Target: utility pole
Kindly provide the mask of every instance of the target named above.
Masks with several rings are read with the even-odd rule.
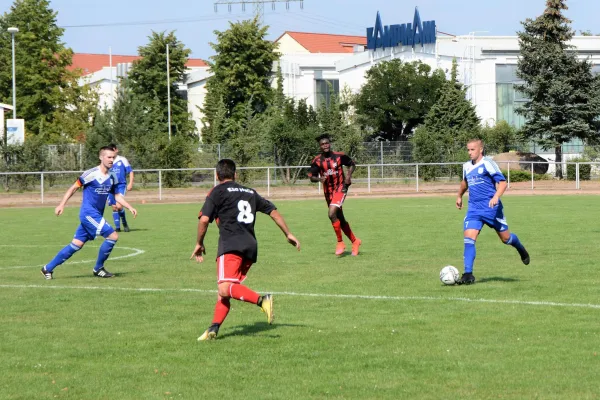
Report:
[[[251,4],[253,5],[253,12],[257,18],[260,25],[264,25],[264,9],[265,3],[270,3],[272,10],[275,10],[276,3],[286,3],[286,9],[289,10],[290,4],[292,2],[300,2],[300,9],[303,9],[303,0],[217,0],[214,4],[215,12],[218,12],[218,5],[227,5],[228,10],[230,13],[232,9],[232,5],[237,4],[242,4],[242,11],[246,11],[246,5]]]

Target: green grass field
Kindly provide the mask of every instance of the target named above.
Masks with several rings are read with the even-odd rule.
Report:
[[[246,284],[261,293],[274,292],[276,321],[270,327],[257,306],[235,302],[216,342],[195,341],[211,322],[216,293],[214,258],[218,233],[215,226],[210,227],[207,242],[209,262],[198,264],[188,259],[195,243],[197,214],[201,205],[138,205],[139,217],[129,221],[133,232],[123,233],[105,268],[118,275],[112,280],[93,278],[92,269],[101,239],[91,243],[55,271],[53,281],[44,281],[38,270],[69,242],[78,223],[78,207],[71,207],[58,219],[51,208],[0,209],[0,300],[3,308],[0,314],[0,399],[332,399],[600,399],[598,376],[600,369],[600,260],[598,253],[600,210],[596,196],[506,196],[504,202],[509,226],[527,247],[533,262],[523,267],[515,250],[502,244],[488,227],[479,236],[475,272],[478,282],[471,286],[442,286],[438,271],[449,263],[462,270],[462,220],[465,212],[454,209],[454,196],[441,198],[348,199],[345,207],[348,220],[363,242],[360,257],[334,257],[335,239],[323,201],[279,201],[277,205],[303,246],[297,253],[267,216],[258,217],[259,261],[252,269]]]

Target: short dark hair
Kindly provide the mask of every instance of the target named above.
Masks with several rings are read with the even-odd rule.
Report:
[[[228,179],[234,180],[235,178],[236,166],[234,161],[230,159],[222,159],[216,163],[216,170],[217,178],[221,181]]]
[[[99,155],[100,155],[105,151],[113,151],[114,153],[114,148],[109,145],[110,146],[105,146],[101,147],[99,151]]]
[[[324,139],[328,139],[331,143],[331,139],[329,134],[327,133],[321,133],[320,135],[316,137],[316,141],[319,142]]]
[[[107,147],[110,147],[113,151],[117,149],[119,147],[114,143],[109,144]]]

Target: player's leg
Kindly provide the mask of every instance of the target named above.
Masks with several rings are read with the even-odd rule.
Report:
[[[355,236],[349,224],[345,218],[342,207],[339,207],[337,215],[339,220],[341,224],[341,228],[345,235],[349,238],[352,243],[352,250],[351,255],[356,257],[359,253],[359,248],[362,243],[360,239]]]
[[[104,268],[104,264],[110,255],[118,239],[118,234],[109,224],[105,223],[103,218],[97,222],[97,234],[105,238],[99,250],[96,264],[93,269],[94,276],[101,278],[110,278],[115,276]]]
[[[483,224],[479,218],[467,215],[465,218],[463,227],[464,233],[464,251],[463,256],[464,268],[464,272],[458,282],[460,284],[471,284],[475,282],[475,278],[473,274],[474,263],[476,256],[476,241]]]
[[[252,264],[249,260],[246,260],[238,254],[227,253],[217,258],[218,292],[218,298],[213,317],[213,321],[211,325],[198,339],[199,341],[208,340],[216,338],[219,329],[226,317],[229,311],[231,298],[241,301],[247,302],[258,305],[267,315],[267,320],[270,325],[273,321],[273,302],[272,295],[269,294],[262,296],[242,284]]]
[[[507,226],[505,218],[504,219],[503,214],[501,218],[497,218],[494,227],[500,240],[505,244],[514,247],[518,252],[524,265],[528,265],[530,262],[530,258],[529,254],[525,248],[520,241],[517,235],[513,233],[511,233]]]
[[[123,227],[124,232],[128,232],[130,231],[126,218],[126,212],[122,205],[118,203],[117,204],[118,214],[121,221],[122,221]],[[119,185],[118,192],[125,196],[126,192],[126,186],[124,185]]]
[[[53,270],[67,260],[83,247],[85,243],[89,238],[87,232],[80,225],[76,231],[74,237],[70,243],[58,252],[54,258],[48,263],[42,267],[41,272],[45,279],[49,280],[53,278]]]
[[[338,212],[340,208],[343,197],[343,193],[334,193],[328,200],[328,216],[332,224],[336,237],[337,241],[335,254],[339,256],[343,254],[345,250],[345,245],[343,241],[342,234],[342,229],[341,222],[338,217]]]
[[[110,207],[111,205],[113,219],[116,231],[119,232],[121,231],[120,226],[120,220],[119,207],[118,209],[119,203],[117,203],[115,198],[113,194],[109,194],[108,197],[108,203]]]
[[[230,297],[222,297],[219,293],[217,300],[214,311],[213,319],[211,324],[207,330],[198,338],[198,341],[210,340],[215,339],[218,334],[219,329],[221,325],[227,316],[230,310]]]

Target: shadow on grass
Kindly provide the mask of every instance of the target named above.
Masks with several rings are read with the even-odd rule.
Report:
[[[514,278],[498,277],[485,277],[487,278],[482,278],[477,280],[476,283],[495,282],[518,282],[521,280],[519,279]]]
[[[301,327],[305,325],[289,324],[276,324],[270,325],[265,322],[258,322],[254,324],[248,324],[234,327],[227,329],[226,333],[219,333],[219,338],[254,335],[263,332],[272,331],[280,327]],[[266,335],[260,335],[265,337],[274,338],[279,338],[281,335],[273,334],[268,334]]]
[[[113,279],[128,276],[126,275],[139,274],[143,272],[141,271],[132,271],[116,272],[108,270],[114,275],[112,278],[106,278],[96,277],[93,273],[91,269],[90,268],[90,272],[85,274],[78,275],[74,275],[70,277],[74,279],[91,278],[96,281],[111,280]]]

